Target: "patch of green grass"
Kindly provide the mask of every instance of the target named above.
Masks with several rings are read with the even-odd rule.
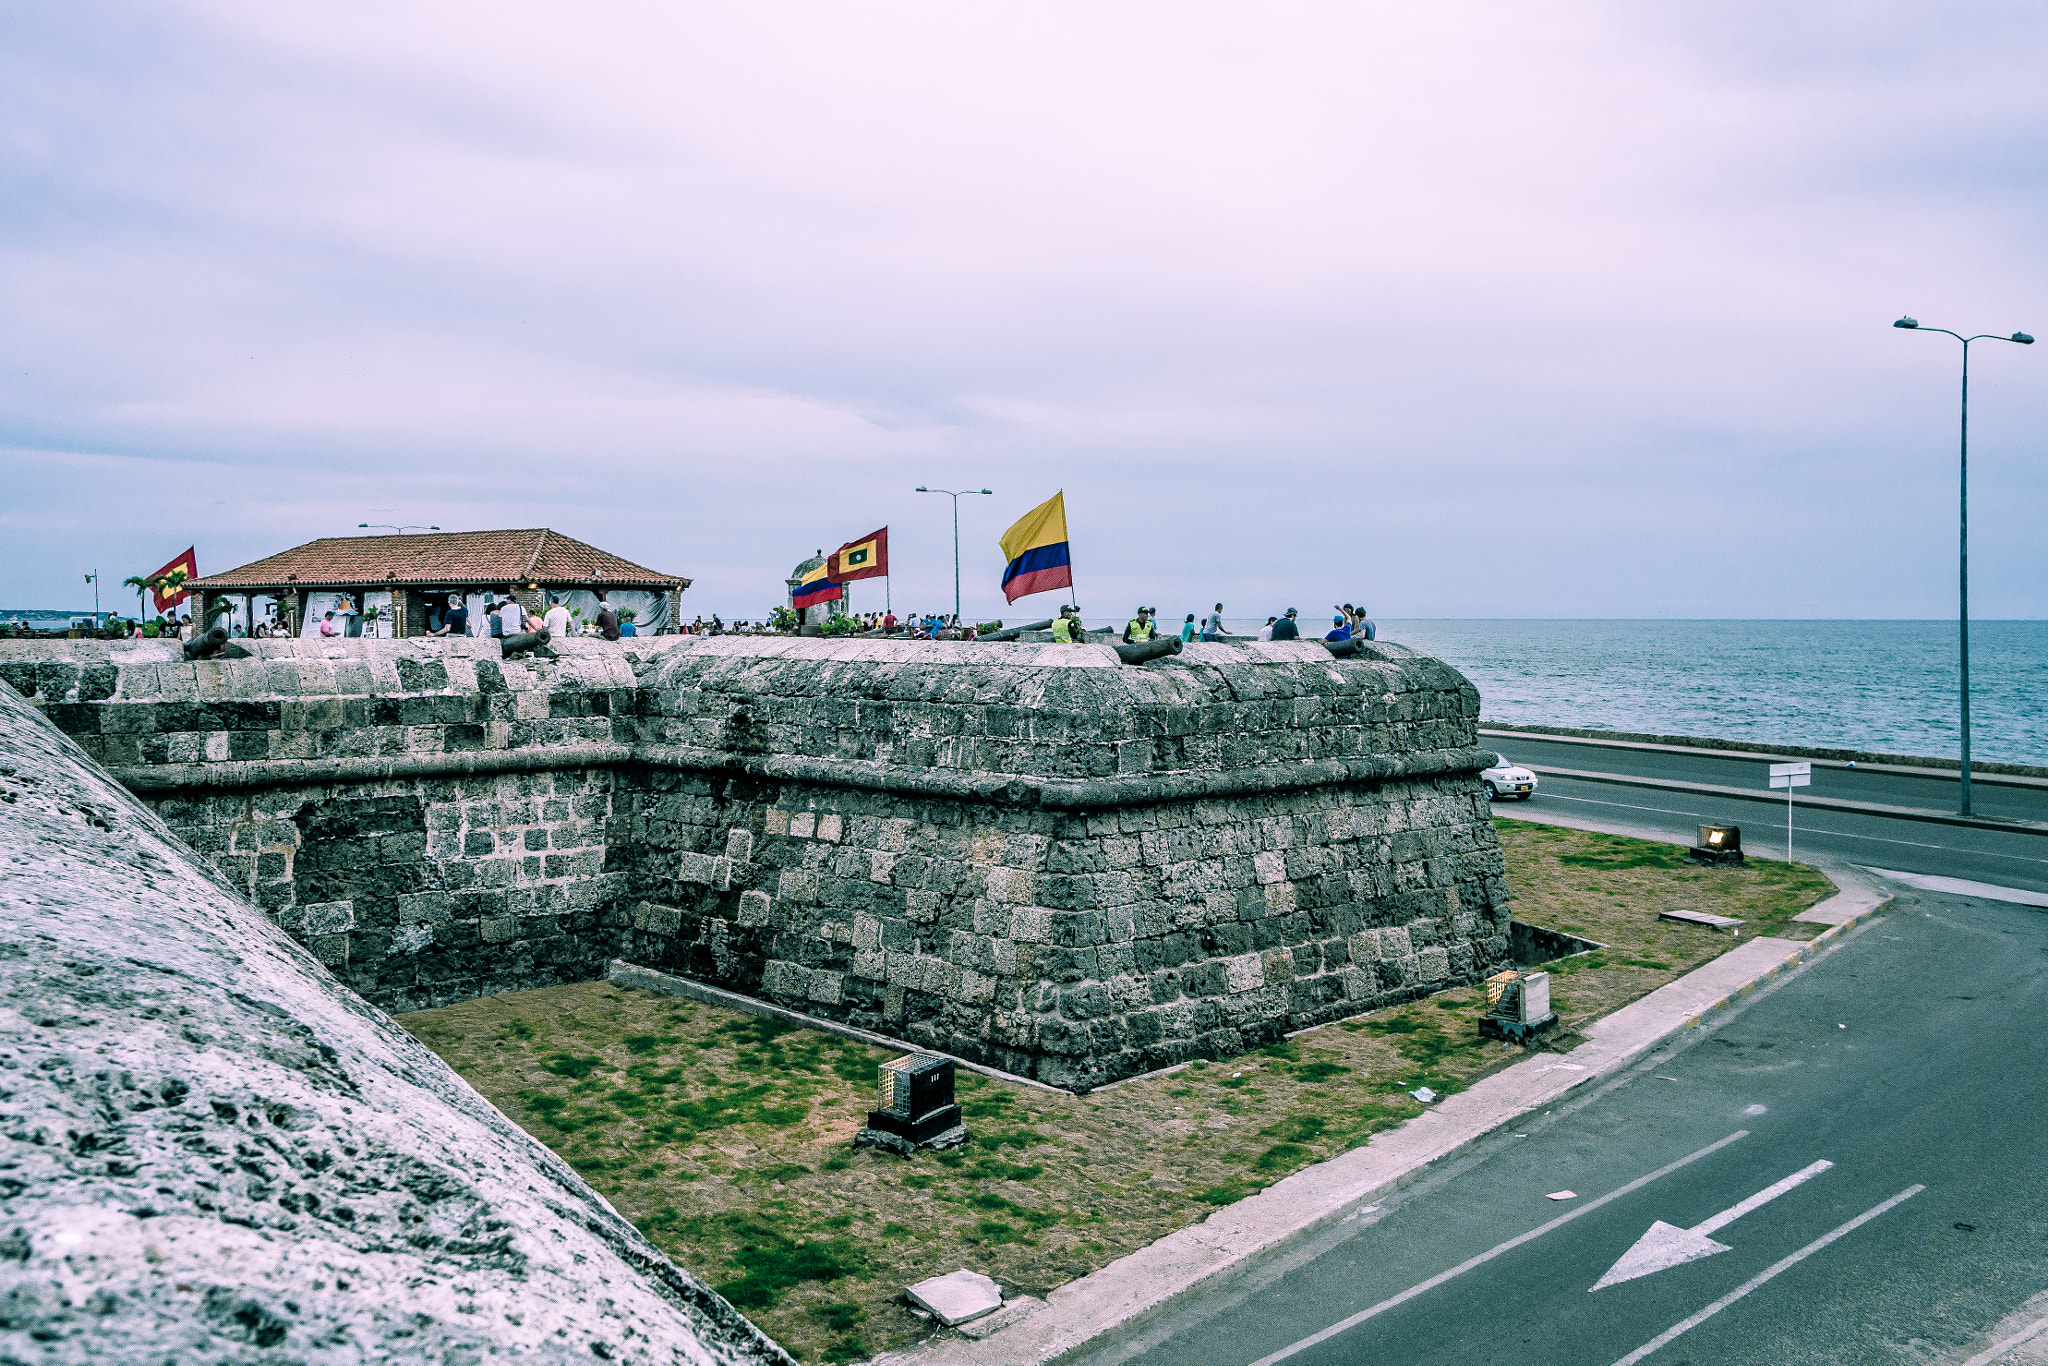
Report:
[[[523,1041],[530,1041],[535,1037],[534,1032],[529,1023],[522,1019],[514,1018],[501,1026],[501,1032],[508,1038]]]
[[[1353,1071],[1350,1067],[1327,1061],[1316,1061],[1299,1066],[1294,1073],[1296,1079],[1306,1084],[1319,1084]]]
[[[851,1239],[796,1241],[784,1236],[760,1216],[728,1215],[721,1220],[739,1238],[740,1244],[728,1261],[741,1275],[714,1288],[742,1312],[773,1309],[791,1287],[810,1281],[831,1282],[860,1273],[864,1260]]]
[[[543,1060],[544,1070],[558,1076],[580,1080],[588,1078],[594,1072],[607,1066],[599,1057],[579,1057],[566,1053],[557,1053]]]
[[[1274,1145],[1258,1156],[1253,1165],[1260,1172],[1278,1172],[1290,1170],[1308,1159],[1312,1154],[1310,1149],[1300,1144],[1289,1142],[1283,1142]]]
[[[650,1034],[626,1035],[621,1042],[628,1051],[637,1055],[642,1055],[654,1052],[658,1049],[676,1046],[683,1041],[678,1037]]]
[[[766,1182],[788,1181],[797,1177],[811,1174],[811,1168],[793,1163],[774,1163],[753,1170],[750,1174],[753,1178]]]
[[[917,1189],[927,1189],[932,1185],[934,1178],[929,1174],[915,1173],[902,1177],[902,1184],[908,1188]]]
[[[830,1332],[840,1334],[848,1332],[868,1317],[866,1310],[854,1303],[841,1303],[808,1306],[806,1312]]]
[[[1322,1136],[1327,1126],[1327,1120],[1321,1116],[1311,1115],[1294,1115],[1261,1131],[1262,1136],[1277,1138],[1296,1143],[1313,1141]]]

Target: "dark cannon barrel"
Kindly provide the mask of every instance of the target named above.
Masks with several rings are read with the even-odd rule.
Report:
[[[220,653],[226,648],[229,638],[228,632],[224,627],[214,626],[183,643],[184,656],[188,660],[209,658]]]
[[[1363,649],[1366,642],[1354,638],[1341,641],[1323,641],[1331,655],[1340,658],[1350,657],[1357,654]]]
[[[1124,664],[1136,665],[1167,656],[1177,655],[1181,652],[1183,642],[1177,637],[1158,637],[1146,642],[1125,644],[1114,644],[1113,647]]]
[[[501,657],[509,657],[516,652],[536,651],[548,646],[551,639],[551,633],[545,629],[529,632],[501,638]]]
[[[1024,633],[1050,629],[1053,624],[1053,618],[1009,628],[982,636],[982,639],[992,641],[1014,641]]]

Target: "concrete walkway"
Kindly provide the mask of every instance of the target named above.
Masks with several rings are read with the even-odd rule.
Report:
[[[1585,1028],[1587,1042],[1567,1054],[1538,1054],[1491,1076],[1361,1147],[1298,1172],[1267,1189],[1052,1292],[1045,1301],[1023,1298],[977,1326],[976,1342],[952,1335],[874,1359],[878,1366],[1052,1366],[1106,1334],[1128,1328],[1215,1280],[1357,1212],[1391,1190],[1418,1178],[1433,1163],[1461,1152],[1517,1117],[1554,1103],[1578,1087],[1611,1075],[1673,1034],[1689,1029],[1826,949],[1876,913],[1888,898],[1877,881],[1859,869],[1828,867],[1839,894],[1794,918],[1831,927],[1809,942],[1758,937]],[[1584,827],[1668,842],[1667,835],[1588,823]]]

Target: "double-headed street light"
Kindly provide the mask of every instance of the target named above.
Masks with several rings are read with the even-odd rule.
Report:
[[[955,561],[955,604],[954,623],[958,625],[960,614],[960,573],[958,507],[958,497],[965,495],[993,495],[989,489],[954,491],[918,486],[915,491],[922,493],[948,494],[953,500],[954,557]]]
[[[364,523],[359,525],[359,529],[389,529],[402,535],[406,532],[412,530],[419,530],[440,531],[439,526],[396,526],[389,524],[370,524]]]
[[[2001,340],[2028,346],[2036,339],[2022,331],[2008,335],[1980,334],[1966,337],[1947,329],[1924,327],[1908,315],[1892,324],[1895,328],[1928,332],[1940,332],[1956,338],[1963,346],[1959,483],[1959,631],[1961,740],[1960,745],[1960,815],[1971,815],[1971,754],[1967,537],[1967,493],[1968,379],[1969,345],[1976,340]]]

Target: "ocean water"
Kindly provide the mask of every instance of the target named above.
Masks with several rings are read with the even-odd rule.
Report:
[[[1459,668],[1479,688],[1486,720],[1953,757],[1959,748],[1957,633],[1954,621],[1378,620],[1379,638],[1424,650]],[[1973,758],[1983,760],[2048,765],[2048,621],[1973,622],[1971,637]]]

